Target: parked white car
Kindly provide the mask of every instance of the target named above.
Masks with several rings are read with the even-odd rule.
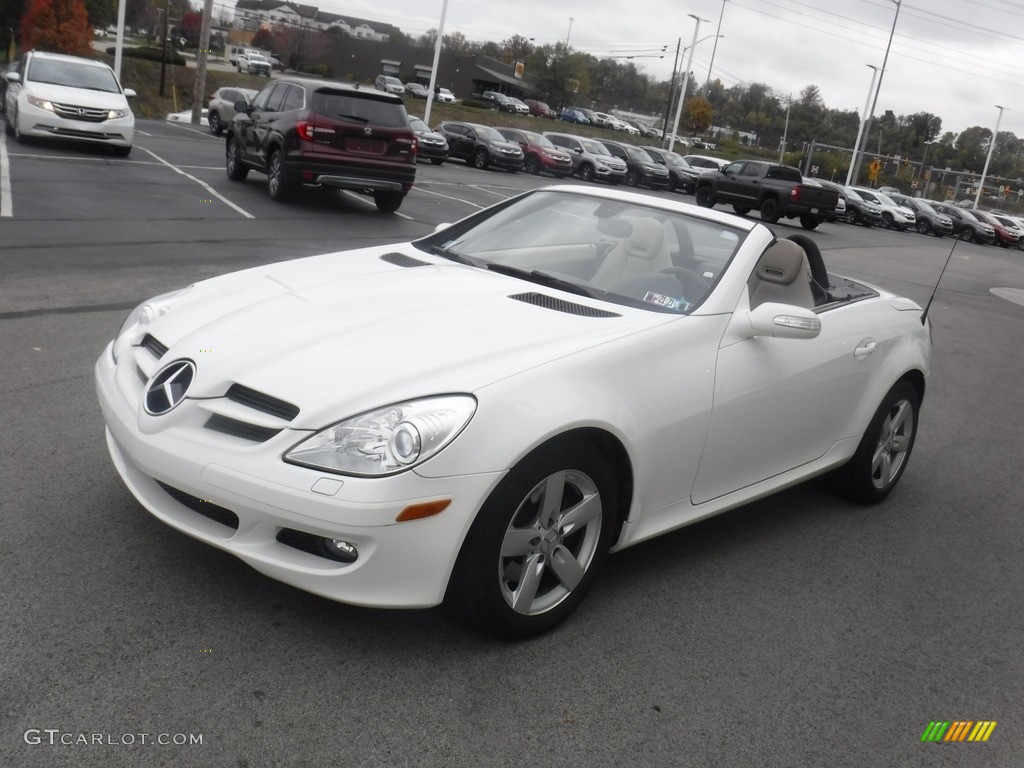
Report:
[[[96,60],[39,51],[28,51],[15,68],[6,72],[7,87],[5,101],[5,131],[20,142],[28,138],[51,138],[79,141],[110,146],[115,155],[128,156],[132,149],[134,134],[134,117],[127,100],[136,95],[132,89],[123,89],[110,66]]]
[[[899,205],[885,194],[876,190],[860,187],[852,187],[862,198],[880,207],[884,227],[903,231],[909,228],[916,228],[916,214],[911,210]]]
[[[428,607],[447,600],[486,631],[517,638],[544,632],[569,616],[594,582],[607,554],[834,470],[835,485],[862,502],[884,500],[908,467],[930,364],[930,328],[917,303],[828,272],[812,237],[798,233],[781,240],[759,222],[662,198],[610,189],[566,185],[527,192],[419,240],[289,261],[214,278],[149,300],[130,313],[95,365],[95,378],[113,465],[141,504],[170,527],[232,554],[273,578],[331,599],[372,607]]]

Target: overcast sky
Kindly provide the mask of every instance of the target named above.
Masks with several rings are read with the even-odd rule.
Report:
[[[695,47],[692,70],[701,85],[707,78],[720,17],[722,36],[714,53],[713,74],[727,86],[758,81],[795,98],[806,85],[817,85],[828,107],[863,112],[871,81],[870,65],[881,67],[897,7],[893,0],[546,0],[449,0],[445,32],[461,31],[469,40],[498,42],[518,33],[538,44],[564,42],[600,57],[652,54],[668,45],[666,58],[633,58],[634,63],[649,74],[668,80],[678,38],[686,48],[692,41],[696,22],[688,14],[702,17],[697,40],[712,35]],[[1024,137],[1024,0],[902,0],[875,114],[891,109],[896,115],[929,112],[942,118],[943,131],[957,132],[974,125],[994,128],[1000,104],[1006,108],[999,128]],[[438,26],[443,0],[305,0],[323,10],[391,23],[414,37]]]

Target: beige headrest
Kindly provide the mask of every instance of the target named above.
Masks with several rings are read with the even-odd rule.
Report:
[[[627,252],[630,257],[648,260],[652,260],[662,252],[665,236],[664,228],[657,220],[650,218],[641,218],[632,221],[632,230],[627,248]]]

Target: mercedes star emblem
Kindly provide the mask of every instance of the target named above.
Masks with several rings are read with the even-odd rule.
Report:
[[[181,359],[172,362],[163,367],[151,380],[146,390],[144,404],[145,411],[151,415],[162,415],[174,409],[184,398],[195,376],[196,368],[191,360]]]

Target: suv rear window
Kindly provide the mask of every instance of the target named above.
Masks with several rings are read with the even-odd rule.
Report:
[[[314,111],[318,114],[334,119],[351,121],[363,124],[370,124],[382,127],[408,128],[407,114],[403,104],[387,100],[379,99],[370,93],[361,93],[357,95],[353,93],[326,89],[314,91],[312,101]]]

